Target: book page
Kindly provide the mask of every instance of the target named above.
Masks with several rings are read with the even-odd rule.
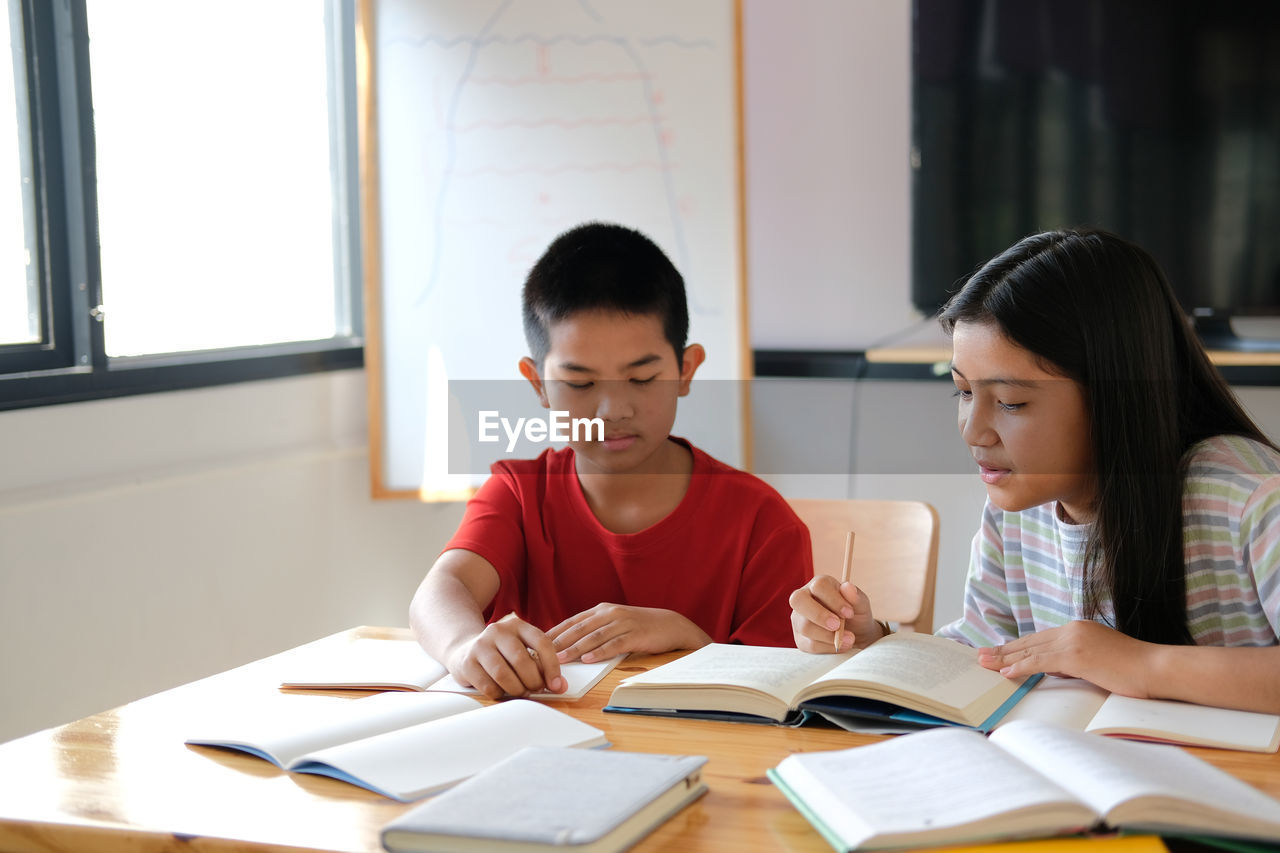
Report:
[[[668,686],[745,686],[770,694],[790,704],[796,693],[810,682],[843,661],[847,661],[853,653],[838,655],[816,655],[792,648],[710,644],[667,664],[623,680],[623,685]]]
[[[416,799],[449,786],[512,755],[524,746],[553,746],[574,747],[607,745],[604,732],[553,708],[530,700],[513,699],[465,713],[389,732],[309,753],[293,763],[289,769],[334,776],[402,801]],[[467,699],[455,694],[425,694],[439,698]]]
[[[844,680],[867,682],[895,689],[906,695],[924,696],[937,703],[962,710],[990,691],[1000,691],[1002,696],[991,709],[1013,693],[1020,682],[1006,679],[997,672],[985,669],[977,663],[977,650],[960,643],[926,634],[899,633],[887,636],[858,653],[814,682],[814,689],[806,690],[806,697],[821,695],[821,686]]]
[[[1004,726],[1015,720],[1024,719],[1059,725],[1083,732],[1110,694],[1106,690],[1081,679],[1047,676],[1024,696],[1006,715],[996,727]]]
[[[393,689],[422,690],[480,695],[479,691],[461,684],[449,674],[445,666],[434,659],[414,640],[363,638],[354,639],[337,653],[292,667],[281,680],[281,687],[291,689]],[[620,656],[606,661],[588,664],[577,661],[561,665],[561,672],[568,684],[565,694],[539,692],[529,697],[541,699],[579,699],[624,658]]]
[[[1049,775],[1114,824],[1118,819],[1127,823],[1139,814],[1123,812],[1126,802],[1160,797],[1166,804],[1161,811],[1146,812],[1170,818],[1172,825],[1205,831],[1227,831],[1247,817],[1274,821],[1280,833],[1280,803],[1176,746],[1127,742],[1025,720],[1005,726],[992,734],[990,740],[1042,773]],[[1151,823],[1150,817],[1142,817],[1140,823]]]
[[[481,704],[470,697],[448,694],[385,693],[358,699],[305,696],[287,706],[275,705],[273,714],[262,709],[207,725],[204,731],[185,741],[190,744],[241,748],[284,767],[308,752],[480,708]]]
[[[1104,734],[1135,735],[1181,743],[1216,746],[1262,752],[1274,752],[1280,744],[1280,716],[1267,714],[1212,707],[1168,700],[1140,699],[1112,694],[1101,706],[1085,730]]]
[[[346,688],[423,690],[447,675],[447,669],[433,658],[413,640],[383,639],[361,637],[354,639],[338,652],[298,664],[291,664],[291,670],[282,674],[281,686],[288,688]]]
[[[548,700],[573,700],[581,698],[597,683],[624,659],[625,655],[604,661],[592,663],[577,661],[561,664],[560,671],[567,684],[565,692],[560,694],[543,691],[531,694],[528,698]],[[481,692],[471,687],[464,686],[451,675],[446,675],[429,687],[429,691],[453,692],[479,696]]]
[[[851,847],[873,836],[883,844],[887,835],[933,832],[943,839],[995,836],[1016,823],[997,823],[997,816],[1058,803],[1060,809],[1048,809],[1038,829],[1048,834],[1091,825],[1095,816],[1061,787],[999,749],[993,748],[979,732],[948,728],[928,730],[849,750],[792,754],[779,765],[778,772],[819,816]],[[953,835],[944,830],[989,822],[989,826],[974,833]]]

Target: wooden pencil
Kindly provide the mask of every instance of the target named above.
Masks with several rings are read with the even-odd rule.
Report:
[[[854,540],[854,531],[847,532],[841,579],[841,586],[851,580],[852,560],[852,556]],[[841,638],[845,626],[843,620],[834,633],[834,643],[835,651],[839,653]]]

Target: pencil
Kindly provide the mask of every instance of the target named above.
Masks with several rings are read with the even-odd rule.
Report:
[[[852,558],[854,539],[854,531],[848,531],[846,538],[844,557],[841,579],[841,586],[851,580]],[[839,653],[841,637],[844,627],[843,619],[841,624],[834,633],[834,643],[835,651]]]

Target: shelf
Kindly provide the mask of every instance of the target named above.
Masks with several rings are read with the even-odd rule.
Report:
[[[754,350],[755,376],[765,378],[855,379],[882,380],[926,380],[949,381],[950,348],[943,346],[913,346],[852,350]],[[1280,352],[1245,352],[1214,350],[1208,353],[1229,384],[1241,386],[1280,386]]]

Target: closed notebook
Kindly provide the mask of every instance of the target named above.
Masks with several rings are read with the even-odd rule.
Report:
[[[564,848],[583,853],[605,853],[628,848],[707,790],[700,777],[706,757],[534,747],[523,750],[388,823],[382,834],[383,845],[393,853],[421,851],[514,853]]]

